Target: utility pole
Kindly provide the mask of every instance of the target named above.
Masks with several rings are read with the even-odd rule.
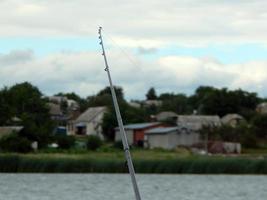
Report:
[[[126,135],[123,124],[117,99],[114,87],[112,81],[107,60],[102,37],[102,27],[99,27],[98,33],[99,33],[100,44],[102,48],[102,54],[104,58],[105,66],[105,70],[107,73],[109,81],[113,102],[115,109],[117,119],[121,136],[124,150],[125,158],[126,158],[129,171],[131,178],[132,183],[135,194],[136,200],[141,200],[141,198],[138,187],[135,175],[135,172],[132,160]]]

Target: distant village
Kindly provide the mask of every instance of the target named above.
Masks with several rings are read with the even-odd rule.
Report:
[[[199,108],[193,109],[191,113],[184,113],[188,111],[180,113],[178,109],[168,109],[168,101],[176,98],[178,102],[173,102],[179,104],[178,96],[169,94],[169,98],[165,93],[165,98],[156,98],[155,89],[151,88],[148,92],[145,100],[122,102],[128,106],[121,108],[124,113],[131,109],[138,114],[135,116],[142,115],[146,116],[140,121],[134,117],[129,121],[135,121],[128,123],[126,118],[124,126],[129,145],[147,149],[160,149],[171,150],[180,147],[187,148],[196,153],[213,153],[240,154],[242,151],[242,144],[251,141],[250,134],[247,139],[242,136],[238,137],[236,132],[232,130],[237,129],[243,133],[237,133],[246,135],[246,131],[251,129],[250,120],[239,113],[230,112],[220,116],[221,113],[215,114],[203,114]],[[68,95],[61,94],[52,96],[42,96],[48,109],[49,117],[53,122],[54,125],[53,134],[64,136],[72,136],[81,138],[93,135],[104,141],[121,142],[121,137],[120,132],[116,124],[114,111],[113,113],[109,94],[107,88],[104,96],[92,97],[91,98],[92,105],[84,106],[82,111],[80,102]],[[11,120],[2,124],[0,128],[0,139],[9,135],[15,132],[20,133],[25,127],[26,123],[22,123],[22,118],[18,115],[11,116]],[[254,108],[255,115],[263,116],[267,115],[267,102],[260,101]],[[236,135],[232,136],[227,135],[222,137],[217,137],[213,130],[221,131],[222,127],[229,127],[224,129]],[[105,125],[108,114],[113,116],[112,121],[113,126]],[[260,140],[266,142],[266,134],[262,138],[256,137],[252,139],[255,143]],[[32,142],[32,148],[38,148],[38,144]],[[137,111],[142,108],[144,112],[140,114]],[[103,105],[105,97],[107,100],[107,105]],[[56,141],[53,146],[57,148]],[[240,126],[246,127],[240,130]],[[108,138],[105,132],[109,132]],[[206,95],[211,91],[206,91]],[[164,108],[165,103],[166,111]]]

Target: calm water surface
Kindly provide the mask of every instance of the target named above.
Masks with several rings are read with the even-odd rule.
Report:
[[[125,174],[0,174],[0,200],[114,200],[135,200],[129,176]],[[143,200],[267,200],[267,176],[238,176],[216,175],[138,175],[138,180]]]

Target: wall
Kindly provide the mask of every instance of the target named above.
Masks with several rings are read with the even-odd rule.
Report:
[[[161,148],[168,149],[170,148],[168,143],[169,139],[168,141],[168,136],[166,135],[162,135],[156,134],[158,135],[153,134],[155,135],[146,135],[148,144],[149,149],[150,148],[155,148],[159,147]]]
[[[173,131],[166,134],[147,134],[146,137],[148,147],[151,148],[160,147],[166,149],[172,149],[178,146],[191,146],[194,144],[199,142],[199,135],[198,133],[190,132],[189,134],[185,132],[183,132],[177,133],[177,131]]]
[[[137,143],[139,140],[141,141],[144,141],[145,133],[145,131],[158,127],[163,127],[163,125],[161,124],[158,124],[151,126],[147,128],[134,130],[134,144],[138,144]]]
[[[132,145],[133,143],[133,130],[125,130],[126,135],[128,142],[129,145]],[[121,141],[122,139],[121,140],[121,135],[119,129],[116,129],[115,136],[115,141]]]
[[[176,142],[177,140],[177,145],[184,146],[190,146],[194,144],[199,142],[200,140],[199,134],[195,132],[190,132],[182,131],[177,134]]]
[[[172,149],[176,147],[177,145],[177,135],[176,131],[165,134],[156,134],[146,135],[147,140],[149,149],[150,148],[158,148],[156,147],[167,149]]]

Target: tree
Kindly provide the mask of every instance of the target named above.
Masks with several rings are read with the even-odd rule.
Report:
[[[153,87],[149,89],[146,95],[147,100],[156,100],[157,98],[156,92],[154,88]]]
[[[86,145],[88,150],[93,150],[93,151],[97,150],[100,146],[101,148],[102,143],[101,139],[97,136],[93,135],[89,135],[91,136],[88,136]]]
[[[3,103],[4,101],[6,107],[9,112],[5,117],[9,118],[15,116],[22,120],[21,125],[25,126],[20,136],[24,137],[32,141],[37,141],[40,147],[46,146],[50,139],[52,135],[52,131],[54,127],[52,120],[50,119],[49,110],[46,103],[48,103],[42,98],[42,94],[37,87],[34,86],[27,82],[16,84],[9,88],[5,88],[2,92],[1,98],[0,98]]]
[[[260,101],[256,93],[251,93],[244,91],[240,89],[238,90],[230,91],[226,88],[218,89],[211,87],[202,87],[197,88],[195,95],[190,98],[192,103],[194,107],[198,109],[199,113],[205,114],[209,114],[223,116],[228,113],[234,113],[245,114],[246,117],[253,116],[252,112],[254,111],[256,106]]]
[[[107,140],[112,140],[113,142],[115,133],[114,128],[118,126],[117,120],[113,103],[111,94],[110,89],[111,88],[107,87],[102,90],[95,96],[90,96],[88,105],[92,107],[95,106],[106,106],[108,109],[104,116],[102,126],[103,132]],[[130,106],[124,98],[123,88],[119,87],[115,87],[115,91],[117,96],[118,103],[120,108],[122,118],[124,123],[132,123],[143,122],[146,114],[144,110],[140,108],[135,108]]]
[[[0,117],[0,126],[3,125],[8,125],[8,124],[11,120],[13,114],[12,113],[11,106],[10,108],[9,103],[8,90],[6,87],[1,90],[0,91],[0,114],[1,112]]]
[[[1,150],[9,152],[11,152],[26,153],[32,151],[31,144],[31,143],[27,138],[19,136],[18,134],[14,132],[14,133],[5,136],[0,139],[0,146]]]
[[[118,99],[124,99],[124,93],[122,88],[118,86],[114,86],[114,88],[116,95]],[[98,92],[96,96],[100,96],[107,95],[105,94],[111,95],[111,91],[109,86],[106,87]]]
[[[123,121],[124,124],[133,123],[137,123],[144,122],[146,117],[146,114],[145,110],[139,108],[135,108],[128,105],[126,101],[119,101],[119,103],[121,114]],[[107,139],[113,141],[114,139],[115,134],[115,130],[114,130],[118,125],[117,119],[116,117],[115,110],[113,105],[109,105],[111,106],[108,106],[108,110],[104,115],[102,126],[103,131],[106,138]]]
[[[241,124],[236,127],[233,127],[224,125],[219,127],[214,127],[204,126],[200,131],[200,135],[202,139],[204,139],[208,138],[208,140],[220,140],[230,142],[237,142],[241,143],[244,147],[253,148],[257,147],[257,136],[256,138],[254,127],[252,127],[245,123]]]
[[[255,132],[258,137],[262,139],[264,138],[267,139],[267,115],[265,114],[263,115],[256,115],[252,120],[252,125],[254,126]]]
[[[105,87],[105,88],[99,91],[96,96],[91,96],[87,97],[88,105],[88,107],[103,106],[112,106],[113,104],[110,88],[111,87]],[[114,87],[118,102],[126,102],[124,98],[123,88],[116,86]]]
[[[59,148],[64,149],[69,149],[74,146],[75,142],[75,137],[71,136],[59,135],[57,135],[55,139],[56,139],[57,145],[58,143]]]
[[[189,100],[185,94],[178,94],[168,93],[164,93],[160,95],[159,98],[162,102],[162,105],[160,109],[162,111],[171,111],[175,112],[179,114],[188,114],[193,112],[193,110],[189,103]]]

